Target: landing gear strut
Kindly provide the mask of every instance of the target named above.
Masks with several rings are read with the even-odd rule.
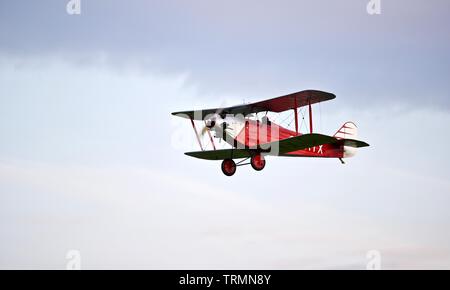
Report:
[[[221,166],[222,172],[227,176],[233,176],[236,171],[236,163],[231,159],[224,159]]]

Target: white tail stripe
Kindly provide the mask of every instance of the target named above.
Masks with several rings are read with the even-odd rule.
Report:
[[[355,139],[357,138],[357,129],[356,125],[352,122],[345,122],[347,123],[343,124],[335,134],[334,137],[336,137],[338,139],[346,139],[350,138]]]

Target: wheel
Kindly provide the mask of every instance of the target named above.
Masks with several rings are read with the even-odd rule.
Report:
[[[250,162],[253,169],[257,171],[261,171],[265,166],[266,162],[264,158],[261,154],[257,154],[257,155],[252,156]]]
[[[226,176],[233,176],[236,171],[236,163],[231,159],[224,159],[222,163],[221,168],[223,172]]]

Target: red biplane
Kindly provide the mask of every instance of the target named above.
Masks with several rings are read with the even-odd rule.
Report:
[[[266,162],[264,156],[312,157],[329,158],[337,158],[344,164],[343,158],[355,156],[356,148],[370,146],[366,142],[356,140],[358,127],[352,122],[347,122],[332,136],[313,133],[312,105],[335,98],[335,94],[314,90],[307,90],[283,96],[254,103],[229,107],[201,110],[174,112],[173,115],[190,119],[201,151],[186,152],[185,155],[208,160],[223,160],[221,168],[225,175],[231,176],[235,173],[237,166],[250,164],[255,170],[260,171],[265,167]],[[292,110],[295,122],[295,131],[284,127],[271,121],[267,116],[267,112],[279,113]],[[299,130],[298,109],[307,106],[309,113],[309,133],[301,134]],[[207,132],[214,150],[205,150],[199,137]],[[233,148],[225,149],[216,149],[213,137],[225,140]],[[199,135],[195,125],[195,121],[204,121],[204,126]],[[263,118],[258,118],[258,113],[265,112]],[[242,159],[237,164],[233,159]],[[250,162],[245,163],[249,158]]]

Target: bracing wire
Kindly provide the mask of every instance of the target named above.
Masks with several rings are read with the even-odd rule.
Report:
[[[306,109],[302,109],[301,111],[302,117],[302,121],[301,123],[305,125],[306,132],[309,132],[308,125],[305,119],[305,113]]]

